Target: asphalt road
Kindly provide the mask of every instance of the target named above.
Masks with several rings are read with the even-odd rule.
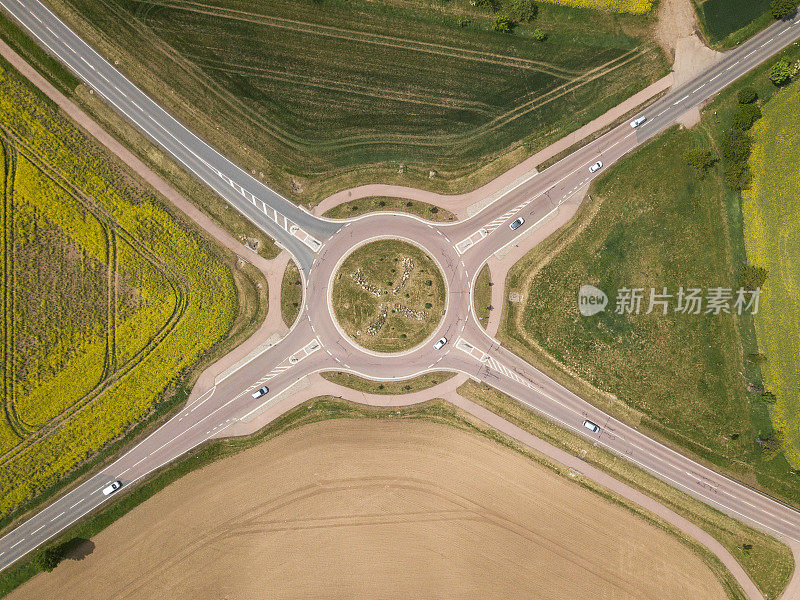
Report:
[[[633,131],[626,122],[511,190],[469,220],[448,224],[429,223],[411,216],[377,214],[342,223],[311,216],[244,172],[171,117],[80,39],[37,0],[0,0],[0,5],[50,51],[177,160],[296,256],[306,276],[306,303],[296,325],[284,339],[204,393],[147,438],[103,470],[0,539],[0,569],[5,568],[110,498],[100,491],[107,483],[119,479],[127,486],[211,438],[224,436],[233,423],[246,423],[261,410],[278,402],[275,398],[307,374],[323,370],[346,370],[376,379],[403,378],[431,370],[448,369],[464,372],[505,392],[573,432],[586,437],[680,489],[737,518],[774,535],[800,541],[800,512],[714,472],[615,420],[544,375],[491,339],[472,317],[471,282],[486,260],[582,189],[611,164],[672,124],[687,110],[702,103],[732,81],[800,37],[800,20],[776,23],[740,47],[726,54],[721,62],[691,82],[669,93],[642,112],[648,121]],[[385,233],[396,232],[426,249],[441,267],[449,287],[448,309],[432,339],[401,356],[376,355],[362,350],[342,335],[328,309],[329,284],[337,264],[356,246]],[[601,432],[595,436],[581,426],[585,418],[600,424]],[[450,342],[439,352],[432,349],[431,340],[445,335]],[[507,225],[518,216],[525,216],[526,224],[513,233]],[[252,398],[252,392],[266,383],[271,391],[266,397]],[[587,168],[600,159],[605,169],[591,176]]]

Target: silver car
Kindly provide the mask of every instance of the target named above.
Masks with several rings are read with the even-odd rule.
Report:
[[[594,433],[598,433],[600,431],[600,427],[598,425],[591,421],[587,420],[585,420],[583,424],[584,427]]]
[[[266,386],[259,389],[251,395],[255,399],[257,399],[263,396],[269,392],[268,386],[267,388]]]
[[[433,347],[435,350],[439,350],[447,343],[447,339],[446,337],[442,337],[435,343]]]
[[[509,226],[511,230],[515,230],[519,228],[525,222],[523,218],[519,217],[510,224]]]
[[[642,116],[630,122],[630,126],[635,129],[641,125],[647,120],[647,116]]]
[[[598,171],[602,168],[603,164],[600,160],[589,167],[589,171],[590,173],[594,173]]]
[[[112,483],[104,488],[103,487],[102,493],[106,496],[110,495],[122,487],[122,481],[118,480]]]

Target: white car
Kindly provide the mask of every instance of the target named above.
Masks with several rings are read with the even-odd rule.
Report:
[[[257,399],[263,396],[269,392],[268,386],[267,388],[266,386],[259,389],[251,395],[255,399]]]
[[[647,116],[642,116],[630,122],[630,126],[635,129],[641,125],[647,120]]]
[[[442,337],[435,343],[433,347],[435,350],[439,350],[447,343],[447,339],[446,337]]]
[[[598,433],[600,431],[600,427],[598,425],[591,421],[587,420],[585,420],[583,424],[584,427],[594,433]]]
[[[525,222],[523,218],[519,217],[510,224],[509,226],[511,230],[515,230],[519,228]]]
[[[112,483],[104,488],[103,487],[102,493],[106,496],[110,495],[122,487],[122,481],[118,480]]]
[[[589,167],[589,171],[590,173],[594,173],[598,171],[602,168],[603,164],[600,160]]]

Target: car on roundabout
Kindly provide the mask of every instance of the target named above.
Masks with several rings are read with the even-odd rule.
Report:
[[[446,337],[442,337],[432,346],[436,350],[440,350],[447,342],[448,341]]]

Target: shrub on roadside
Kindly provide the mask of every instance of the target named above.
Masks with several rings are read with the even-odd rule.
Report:
[[[755,102],[758,98],[758,93],[753,87],[747,86],[742,88],[738,92],[737,97],[739,104],[749,104]]]
[[[787,84],[791,78],[791,63],[789,59],[783,56],[779,61],[772,66],[770,73],[770,79],[774,85],[779,86]]]

